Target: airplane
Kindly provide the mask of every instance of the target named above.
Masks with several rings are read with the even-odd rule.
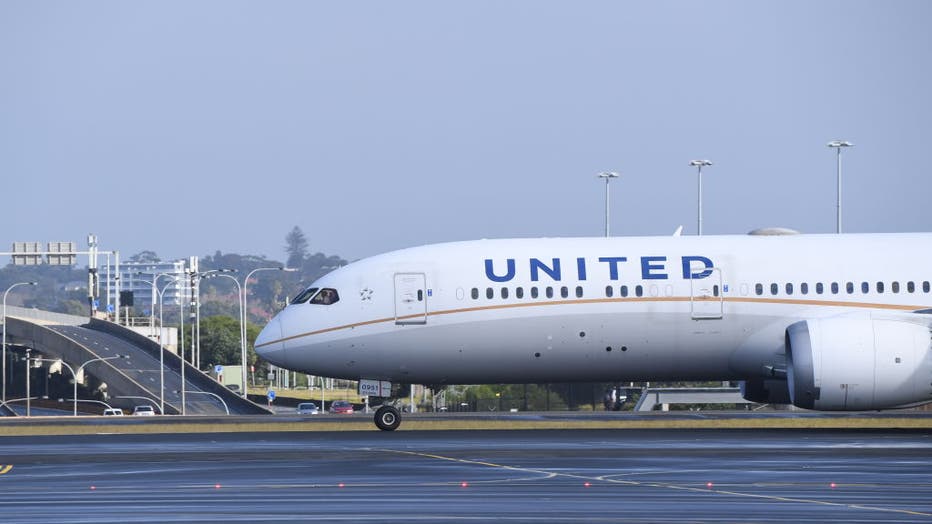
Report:
[[[389,397],[392,383],[441,385],[507,383],[737,380],[745,398],[753,402],[794,404],[802,409],[856,411],[909,407],[932,401],[932,288],[932,233],[862,234],[764,234],[704,236],[507,239],[451,242],[404,249],[359,260],[325,275],[306,288],[267,324],[254,343],[260,357],[276,366],[315,375],[359,380],[361,396]],[[375,424],[390,432],[402,421],[397,409],[385,404],[376,411]]]

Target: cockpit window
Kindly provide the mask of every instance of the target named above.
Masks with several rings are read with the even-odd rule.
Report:
[[[318,291],[319,288],[313,287],[315,288],[309,288],[298,294],[291,302],[293,304],[300,304],[305,302]]]
[[[339,301],[339,297],[338,293],[335,289],[329,288],[323,288],[317,295],[313,297],[310,302],[311,304],[328,305],[335,303]]]

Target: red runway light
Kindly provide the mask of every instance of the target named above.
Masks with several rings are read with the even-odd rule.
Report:
[[[830,488],[833,489],[835,489],[837,487],[836,483],[832,482],[830,484]]]
[[[462,482],[461,482],[460,486],[463,488],[469,487],[468,486],[468,482],[464,482],[466,481]]]
[[[341,482],[341,483],[338,484],[339,489],[340,488],[344,488],[345,486],[345,484]]]
[[[707,482],[706,487],[710,489],[713,487],[713,483],[711,482]]]
[[[220,489],[221,487],[221,486],[219,483],[214,485],[215,489]]]
[[[591,486],[591,483],[587,481],[584,483],[584,487],[588,488],[589,487]]]
[[[94,485],[90,486],[90,490],[94,491],[95,489],[96,491],[96,486],[92,486]]]

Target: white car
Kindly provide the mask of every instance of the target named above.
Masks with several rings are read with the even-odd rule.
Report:
[[[306,414],[311,415],[315,415],[319,413],[319,408],[315,403],[311,402],[307,402],[303,403],[299,403],[297,407],[297,413],[302,415]]]
[[[154,408],[149,405],[141,405],[135,407],[133,411],[133,416],[155,416]]]
[[[104,410],[103,415],[104,416],[124,416],[122,409],[118,408],[109,408]]]

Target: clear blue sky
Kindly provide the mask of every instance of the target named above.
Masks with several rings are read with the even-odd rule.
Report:
[[[670,234],[680,224],[695,233],[695,171],[687,163],[696,157],[716,162],[705,173],[705,233],[744,233],[759,226],[787,226],[807,232],[834,231],[835,155],[824,144],[839,137],[857,144],[844,155],[846,227],[847,232],[930,231],[932,182],[927,165],[932,123],[932,1],[670,1],[242,2],[6,1],[0,3],[0,162],[4,216],[0,247],[19,241],[73,240],[83,246],[87,232],[97,233],[103,247],[128,255],[149,248],[168,258],[225,251],[283,257],[284,236],[296,224],[306,233],[312,250],[353,259],[411,245],[474,238],[601,235],[604,186],[595,177],[600,170],[617,170],[623,177],[612,184],[612,230],[619,235]]]

